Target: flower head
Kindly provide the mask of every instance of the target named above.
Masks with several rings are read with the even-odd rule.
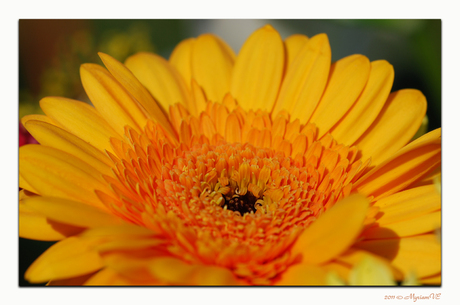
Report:
[[[59,241],[34,262],[25,275],[29,281],[62,285],[326,285],[333,278],[362,284],[365,278],[380,279],[368,272],[374,265],[386,284],[401,280],[414,273],[421,282],[438,283],[440,276],[440,246],[434,231],[440,227],[440,196],[433,179],[440,164],[440,129],[410,142],[425,116],[426,100],[419,91],[408,89],[390,93],[394,74],[390,64],[382,60],[371,62],[363,55],[352,55],[331,64],[331,52],[327,36],[322,34],[311,37],[295,35],[283,40],[272,26],[264,26],[250,36],[237,56],[225,42],[210,33],[183,41],[176,47],[168,61],[154,54],[139,53],[128,58],[124,64],[105,54],[100,55],[107,69],[95,64],[84,64],[81,68],[82,83],[94,107],[78,101],[56,97],[43,98],[40,104],[46,116],[26,116],[22,122],[41,145],[25,145],[20,151],[20,235],[26,238]]]

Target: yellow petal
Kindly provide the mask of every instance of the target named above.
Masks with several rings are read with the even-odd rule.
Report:
[[[371,239],[392,238],[396,236],[402,237],[409,236],[413,236],[428,233],[440,228],[441,226],[441,211],[437,211],[412,218],[396,222],[385,224],[380,224],[367,230],[364,234],[364,239]]]
[[[56,221],[62,223],[75,226],[88,228],[109,225],[120,224],[124,222],[121,219],[115,216],[97,208],[78,202],[59,198],[36,196],[35,197],[29,198],[23,200],[25,206],[37,212],[42,214],[48,218]]]
[[[393,223],[413,218],[432,212],[439,210],[441,207],[441,197],[434,185],[426,185],[397,193],[382,199],[375,202],[374,206],[378,207],[382,215],[378,220],[378,224],[384,224]]]
[[[433,185],[432,184],[436,186],[439,193],[441,193],[440,185],[441,181],[441,166],[439,166],[436,168],[431,172],[426,175],[421,179],[412,185],[411,185],[407,188],[413,188],[421,186],[429,185]]]
[[[96,247],[97,251],[102,254],[106,252],[115,251],[141,251],[162,245],[165,243],[163,239],[148,238],[143,239],[133,239],[119,240],[107,241]]]
[[[289,267],[286,271],[282,273],[281,278],[275,285],[280,286],[319,286],[326,285],[326,272],[323,268],[313,265],[301,264],[297,264]]]
[[[441,269],[441,249],[440,244],[434,234],[428,234],[411,237],[371,240],[367,240],[358,243],[353,246],[368,251],[385,258],[391,261],[392,265],[399,269],[406,275],[413,271],[419,277],[425,277],[439,273]]]
[[[361,285],[370,286],[381,286],[396,285],[392,275],[391,269],[385,264],[376,259],[371,256],[366,256],[351,270],[350,275],[349,284],[357,286]]]
[[[80,201],[105,209],[94,192],[97,189],[110,193],[101,174],[88,164],[77,158],[64,152],[48,147],[40,145],[26,145],[19,148],[19,169],[22,176],[40,195],[45,196],[60,197],[66,199]]]
[[[419,128],[414,136],[413,136],[412,140],[414,140],[425,134],[427,132],[429,124],[429,119],[427,115],[425,115]]]
[[[148,249],[144,249],[141,251],[131,251],[127,253],[124,251],[111,251],[101,255],[104,261],[106,267],[113,270],[121,276],[131,281],[151,282],[162,282],[153,277],[149,270],[149,265],[158,255],[158,250],[154,253]]]
[[[441,273],[431,276],[422,278],[420,278],[418,280],[421,284],[430,285],[441,285]]]
[[[56,125],[56,123],[48,117],[45,115],[27,115],[23,117],[22,116],[21,121],[21,122],[24,127],[26,123],[31,120],[43,122],[54,125]]]
[[[94,108],[85,103],[68,99],[56,97],[46,97],[39,102],[41,107],[48,117],[57,122],[61,127],[102,151],[107,150],[113,153],[109,140],[113,137],[121,139],[120,135],[125,134],[123,133],[118,134],[99,114]]]
[[[232,49],[222,40],[216,36],[211,34],[205,34],[198,37],[195,41],[192,47],[192,56],[191,60],[192,68],[192,76],[203,89],[204,89],[207,99],[216,102],[222,101],[225,94],[229,92],[232,68],[235,60],[235,55]]]
[[[19,173],[19,188],[24,189],[28,191],[30,191],[37,194],[39,192],[36,190],[26,181],[21,173]]]
[[[123,277],[111,269],[107,268],[104,268],[89,279],[84,283],[84,286],[123,286],[132,285],[130,281],[127,279]]]
[[[310,120],[318,127],[318,136],[319,138],[326,134],[345,114],[354,104],[366,85],[369,76],[370,66],[370,62],[365,56],[359,55],[351,55],[336,62],[331,66],[329,78],[323,95],[319,103]]]
[[[38,196],[37,194],[23,189],[21,190],[20,190],[18,194],[19,199],[19,203],[20,202],[25,199],[32,197]]]
[[[94,276],[94,273],[89,273],[91,274],[87,274],[80,276],[66,279],[58,280],[53,280],[47,283],[47,286],[81,286],[93,276]]]
[[[61,240],[67,237],[80,233],[83,229],[83,228],[72,226],[47,219],[45,216],[30,209],[24,206],[23,202],[19,202],[19,236],[23,238],[46,241],[54,241]]]
[[[117,80],[137,101],[154,121],[159,122],[166,130],[172,134],[174,134],[174,132],[166,114],[166,110],[161,108],[160,106],[150,94],[147,90],[132,73],[132,72],[121,63],[107,54],[99,53],[99,55],[110,72]]]
[[[403,286],[419,286],[420,284],[419,280],[415,274],[414,273],[410,273],[406,275],[406,276],[401,284]]]
[[[336,272],[332,271],[330,272],[328,272],[326,276],[326,285],[329,286],[345,286],[346,284],[345,282]]]
[[[122,259],[127,256],[123,254],[113,257],[108,257],[115,252],[123,251],[125,254],[129,252],[133,255],[138,255],[138,258],[144,255],[149,256],[148,251],[163,246],[165,242],[164,238],[159,234],[147,228],[124,222],[116,221],[111,222],[115,224],[108,224],[104,226],[94,226],[84,231],[80,236],[83,238],[90,240],[97,241],[95,248],[100,254],[104,256],[104,260],[111,260],[112,262]],[[137,259],[134,257],[128,258],[126,260]],[[146,266],[143,267],[145,270]]]
[[[182,41],[175,47],[170,56],[169,61],[172,66],[176,68],[183,78],[188,88],[191,88],[192,72],[191,57],[193,45],[195,41],[195,38],[190,38]]]
[[[25,274],[25,279],[32,283],[36,283],[45,282],[51,280],[56,280],[70,278],[87,274],[96,271],[102,267],[102,261],[98,254],[93,250],[91,250],[92,246],[90,242],[81,239],[77,237],[70,237],[53,245],[38,258],[28,269]]]
[[[378,265],[382,265],[391,272],[391,278],[399,281],[403,279],[404,275],[398,270],[391,265],[389,261],[379,256],[369,252],[354,248],[350,248],[349,250],[344,253],[336,259],[340,264],[344,264],[349,265],[354,268],[361,263],[365,259],[370,257],[373,261],[377,261]],[[348,274],[347,278],[351,275]]]
[[[327,83],[331,61],[331,52],[328,39],[325,34],[320,34],[311,38],[302,48],[287,71],[281,87],[280,93],[273,111],[273,116],[276,116],[283,109],[287,111],[291,114],[291,120],[299,119],[302,124],[309,120],[319,101]]]
[[[159,285],[155,282],[149,281],[144,281],[126,278],[109,268],[104,268],[98,272],[86,281],[83,285],[86,286],[133,286],[154,285]]]
[[[192,102],[191,94],[184,80],[177,70],[167,61],[161,57],[157,55],[149,53],[138,53],[126,59],[125,65],[131,70],[134,75],[141,83],[148,90],[155,100],[159,102],[163,109],[168,109],[177,102],[187,106]]]
[[[365,132],[375,119],[381,110],[384,104],[387,99],[393,84],[394,76],[394,69],[387,61],[381,60],[371,62],[371,67],[369,79],[362,93],[355,104],[350,110],[337,124],[331,131],[332,136],[340,143],[351,145]]]
[[[336,259],[321,265],[322,268],[326,269],[328,273],[327,280],[335,280],[340,279],[345,282],[345,279],[348,279],[350,271],[353,266],[349,264],[345,263],[339,262]],[[332,272],[332,277],[331,275]]]
[[[303,232],[295,244],[292,250],[294,254],[301,253],[303,258],[301,262],[316,264],[327,262],[347,249],[354,241],[361,231],[369,204],[368,200],[362,195],[356,194],[343,199],[326,212]]]
[[[421,124],[426,112],[426,99],[420,91],[411,89],[406,89],[392,93],[381,111],[379,115],[368,129],[354,144],[358,146],[362,153],[362,158],[366,159],[371,157],[374,165],[380,164],[409,142],[416,132]]]
[[[152,236],[156,233],[147,228],[139,226],[132,224],[124,223],[122,224],[99,227],[95,227],[87,230],[80,236],[91,239],[106,238],[108,237],[116,239],[129,239],[142,238]]]
[[[277,96],[283,74],[285,56],[284,53],[284,45],[278,32],[269,25],[266,26],[254,32],[247,40],[242,47],[237,57],[234,68],[231,83],[230,91],[233,97],[237,100],[239,105],[245,110],[256,109],[271,111]]]
[[[442,193],[441,188],[442,188],[441,181],[441,175],[439,175],[434,178],[433,177],[433,182],[439,194],[441,194]]]
[[[284,42],[286,50],[286,70],[288,70],[292,63],[294,59],[297,55],[299,52],[308,41],[308,37],[304,35],[299,34],[295,34],[286,38]]]
[[[194,79],[192,79],[192,82],[191,87],[192,85],[193,104],[191,108],[188,109],[191,113],[191,114],[197,117],[204,111],[205,111],[206,107],[207,100],[202,88],[200,87]]]
[[[230,286],[239,284],[231,271],[225,268],[216,266],[198,265],[188,264],[179,259],[168,257],[163,257],[152,260],[149,264],[150,272],[160,281],[176,285],[189,285],[212,286]]]
[[[421,137],[400,150],[394,155],[370,171],[358,180],[353,186],[353,190],[358,192],[367,196],[374,196],[376,201],[403,189],[438,167],[441,161],[441,148],[440,129],[431,132]]]
[[[25,126],[31,134],[40,144],[61,150],[79,158],[93,167],[98,171],[106,175],[112,175],[111,168],[113,164],[109,158],[99,150],[76,136],[58,127],[44,122],[33,120],[27,121]]]
[[[81,79],[84,88],[88,96],[92,103],[105,120],[119,133],[123,133],[124,126],[128,125],[135,129],[139,132],[143,129],[147,121],[147,117],[145,113],[141,108],[137,101],[133,99],[129,93],[107,70],[100,66],[95,64],[83,64],[80,68]]]

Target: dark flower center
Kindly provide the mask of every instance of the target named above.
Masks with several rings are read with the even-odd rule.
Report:
[[[224,197],[224,201],[222,206],[224,209],[226,205],[228,210],[237,211],[242,215],[246,213],[256,212],[256,208],[255,207],[257,199],[252,193],[248,191],[245,195],[238,195],[236,194],[231,197],[223,196]]]

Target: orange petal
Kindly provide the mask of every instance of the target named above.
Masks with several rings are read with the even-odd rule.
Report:
[[[237,116],[233,113],[228,116],[226,123],[225,137],[227,142],[232,143],[236,142],[237,143],[241,142],[241,129]]]
[[[441,148],[440,129],[438,129],[426,134],[408,145],[399,151],[389,159],[380,164],[362,177],[354,184],[353,189],[358,192],[367,196],[374,196],[375,200],[378,200],[405,188],[439,166],[441,159]]]
[[[134,100],[127,90],[121,85],[116,80],[107,70],[100,66],[95,64],[83,64],[80,69],[81,78],[83,86],[88,96],[92,103],[98,111],[112,127],[120,133],[123,133],[124,126],[128,125],[135,129],[139,132],[143,129],[147,121],[147,116],[136,100]]]
[[[437,274],[441,269],[441,247],[437,237],[433,234],[428,234],[411,237],[397,238],[373,240],[369,240],[358,242],[354,247],[368,251],[385,258],[391,261],[392,265],[399,269],[405,274],[413,272],[419,277],[425,277]]]
[[[66,199],[80,201],[106,209],[97,197],[93,190],[98,189],[110,193],[101,174],[88,164],[77,158],[64,152],[48,147],[40,145],[27,145],[21,147],[19,151],[19,170],[24,179],[41,195],[45,196],[60,197]]]
[[[177,70],[167,61],[161,57],[157,55],[149,53],[138,53],[126,59],[125,65],[132,71],[134,75],[151,94],[155,100],[159,102],[163,109],[167,109],[176,103],[181,103],[184,105],[189,105],[192,101],[190,92],[184,80]]]
[[[309,227],[304,231],[295,244],[292,250],[293,253],[301,253],[303,258],[301,262],[316,264],[327,262],[344,251],[351,245],[362,230],[363,224],[369,204],[368,200],[362,195],[356,194],[348,197],[340,201],[327,211]]]
[[[207,99],[216,102],[222,101],[225,94],[229,92],[232,68],[235,60],[235,55],[232,49],[222,40],[216,36],[211,34],[205,34],[199,36],[195,41],[192,47],[192,55],[191,59],[192,71],[192,76],[203,89],[204,89]]]
[[[102,151],[106,150],[113,152],[110,145],[109,139],[113,137],[121,139],[120,135],[125,133],[117,133],[100,115],[93,107],[85,103],[78,101],[64,98],[54,97],[46,97],[40,101],[40,105],[46,115],[66,130],[92,145]]]
[[[291,121],[298,119],[303,123],[307,122],[318,104],[327,82],[331,61],[331,52],[328,39],[325,34],[319,34],[310,39],[299,52],[287,72],[282,84],[279,96],[275,105],[273,112],[273,118],[283,109],[287,111],[291,114]]]
[[[358,146],[362,153],[362,158],[366,159],[372,157],[373,164],[376,165],[388,158],[410,141],[418,129],[425,115],[426,109],[426,99],[420,91],[411,89],[406,89],[392,93],[389,97],[385,105],[379,115],[368,129],[354,144]]]
[[[56,221],[62,223],[75,226],[88,228],[109,225],[120,224],[124,222],[121,219],[113,215],[99,209],[79,202],[57,198],[49,197],[35,196],[35,197],[24,199],[23,202],[25,206],[47,217],[48,218]]]
[[[113,164],[109,158],[99,150],[76,136],[58,127],[45,122],[31,120],[27,121],[25,126],[30,133],[40,144],[54,148],[65,152],[77,157],[90,165],[100,172],[106,175],[112,175],[111,168]]]
[[[87,274],[96,271],[102,267],[102,261],[98,254],[91,249],[92,245],[89,241],[83,240],[77,237],[70,237],[53,245],[38,258],[28,269],[25,274],[25,278],[32,283],[37,283],[75,277]]]
[[[267,25],[252,34],[243,45],[237,58],[235,64],[232,77],[230,91],[233,97],[237,100],[239,105],[245,110],[256,109],[271,111],[277,97],[283,74],[285,56],[283,43],[279,34],[273,27]]]
[[[394,76],[394,69],[387,61],[381,60],[371,62],[371,67],[369,79],[362,93],[355,104],[350,110],[337,124],[331,131],[332,136],[340,143],[350,145],[354,143],[368,128],[372,124],[384,105],[387,99],[393,84]]]
[[[328,132],[349,110],[356,101],[363,90],[369,78],[370,64],[367,57],[360,55],[352,55],[335,62],[330,69],[330,73],[327,85],[323,95],[319,103],[310,120],[318,127],[318,138],[320,138]]]
[[[137,101],[148,114],[150,118],[161,124],[166,130],[172,134],[174,134],[172,127],[166,115],[166,109],[162,109],[160,106],[150,94],[147,90],[132,73],[127,67],[109,55],[102,53],[98,53],[107,68],[115,78]]]

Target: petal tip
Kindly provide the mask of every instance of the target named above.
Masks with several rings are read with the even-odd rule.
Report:
[[[269,31],[276,31],[272,25],[271,24],[267,24],[262,28]]]

